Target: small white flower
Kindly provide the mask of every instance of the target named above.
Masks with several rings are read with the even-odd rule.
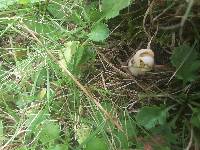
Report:
[[[151,71],[153,69],[154,63],[154,52],[150,49],[140,49],[142,50],[138,50],[134,56],[129,60],[128,64],[128,68],[129,70],[134,76],[143,75],[146,73],[144,72]]]

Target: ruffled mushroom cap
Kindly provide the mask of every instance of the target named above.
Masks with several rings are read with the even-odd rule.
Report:
[[[131,73],[135,76],[142,75],[146,73],[144,72],[151,71],[153,69],[154,63],[154,52],[150,49],[140,49],[142,50],[138,50],[134,56],[129,60],[128,64],[128,68]]]

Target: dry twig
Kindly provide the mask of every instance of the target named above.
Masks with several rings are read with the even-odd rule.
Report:
[[[109,118],[112,123],[121,131],[123,131],[122,127],[119,123],[119,121],[103,108],[99,102],[99,100],[95,97],[93,96],[91,92],[82,85],[76,78],[66,67],[62,62],[57,60],[53,54],[48,50],[46,48],[46,51],[50,58],[52,58],[60,67],[65,73],[68,76],[73,80],[76,84],[84,93],[89,99],[93,101],[100,110],[104,113],[107,118]],[[24,28],[29,32],[40,45],[43,46],[42,42],[36,37],[33,31],[28,28],[25,24],[23,24]]]

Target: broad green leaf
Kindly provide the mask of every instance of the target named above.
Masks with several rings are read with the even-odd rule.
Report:
[[[26,125],[27,128],[31,131],[35,131],[38,127],[39,126],[40,126],[42,122],[43,122],[48,118],[49,114],[48,115],[47,111],[44,110],[36,114],[35,113],[31,113],[27,115],[28,117],[28,118],[25,125]]]
[[[75,53],[74,58],[74,63],[76,66],[85,64],[90,61],[93,61],[94,60],[96,55],[95,54],[95,50],[90,47],[84,46],[85,47],[81,46],[80,46],[77,51],[77,53]]]
[[[16,104],[19,108],[23,108],[25,106],[29,103],[33,102],[34,101],[36,97],[32,96],[28,95],[30,94],[25,93],[21,93],[18,98],[16,102]]]
[[[171,58],[171,62],[174,67],[176,67],[177,70],[176,75],[177,78],[183,80],[185,82],[191,82],[195,80],[199,77],[198,72],[200,68],[200,62],[197,50],[185,44],[174,49],[173,54]]]
[[[90,22],[93,22],[91,23],[96,22],[102,17],[102,12],[99,11],[98,8],[99,3],[97,1],[95,2],[94,2],[89,5],[85,8],[86,10],[86,12],[89,17]]]
[[[135,137],[137,133],[136,126],[135,120],[134,122],[131,118],[127,119],[126,121],[122,122],[123,126],[126,130],[128,137],[131,138]]]
[[[108,150],[108,146],[106,142],[106,139],[98,137],[95,137],[91,139],[86,145],[86,146],[85,150]]]
[[[43,22],[39,21],[33,17],[32,17],[30,18],[28,19],[30,20],[25,21],[25,24],[32,30],[43,36],[45,36],[51,39],[52,40],[57,40],[62,36],[63,32],[57,27],[53,25],[52,24],[52,23],[45,21]]]
[[[86,124],[81,124],[75,131],[76,138],[79,144],[81,144],[88,138],[91,133],[91,128]]]
[[[116,131],[116,137],[118,142],[119,140],[118,147],[120,147],[120,149],[126,149],[131,148],[129,147],[133,144],[134,140],[133,142],[134,137],[136,137],[136,125],[135,121],[134,121],[129,117],[128,119],[124,119],[120,121],[122,125],[122,127],[124,130],[124,132],[118,131]]]
[[[96,24],[89,34],[88,37],[89,35],[89,39],[96,42],[103,41],[109,36],[109,30],[106,24],[101,23],[97,23],[99,24]]]
[[[80,64],[83,57],[84,53],[88,53],[87,52],[85,49],[85,47],[79,47],[77,50],[77,51],[74,56],[74,65],[77,66]],[[87,62],[85,61],[86,62],[81,62],[83,63]],[[87,59],[87,56],[86,57]]]
[[[48,142],[52,143],[53,142],[58,138],[59,138],[60,130],[59,125],[55,122],[50,121],[46,121],[41,127],[42,128],[38,130],[42,130],[41,131],[39,135],[39,139],[43,144],[47,144]]]
[[[113,106],[107,99],[107,102],[105,98],[105,102],[102,102],[101,105],[107,112],[108,110],[110,114],[114,116],[117,112],[116,111],[115,107],[113,107]],[[102,112],[97,110],[95,113],[95,120],[94,124],[96,124],[96,126],[97,126],[103,122],[105,121],[105,117],[103,113]],[[115,130],[115,126],[113,126],[113,124],[109,122],[107,122],[105,126],[106,129],[107,127],[113,130]]]
[[[74,73],[73,70],[76,70],[76,67],[74,63],[74,54],[77,53],[77,50],[79,46],[79,42],[77,41],[70,41],[64,44],[65,48],[62,49],[59,54],[60,62],[61,62]]]
[[[155,106],[149,107],[146,106],[144,107],[140,110],[136,116],[137,123],[142,126],[143,126],[147,129],[150,129],[154,127],[158,124],[162,125],[163,124],[166,122],[167,114],[167,110],[160,107]]]
[[[47,8],[47,9],[49,12],[50,14],[51,12],[51,16],[52,14],[55,18],[59,19],[63,19],[65,16],[66,15],[64,11],[63,10],[62,5],[61,5],[57,3],[52,3],[54,4],[49,4]]]
[[[196,127],[199,128],[200,128],[200,109],[193,109],[193,114],[191,118],[191,124]]]
[[[119,16],[119,11],[125,8],[130,5],[131,0],[102,0],[102,9],[105,14],[106,19],[109,19],[117,16],[118,14]]]
[[[59,54],[60,59],[67,62],[68,63],[70,63],[73,55],[75,54],[79,45],[79,42],[77,41],[70,41],[64,44],[65,48],[62,49]]]
[[[11,5],[12,5],[18,1],[16,0],[0,0],[0,10],[6,9]]]
[[[20,4],[36,3],[42,1],[46,1],[44,0],[18,0],[16,1]]]
[[[84,25],[85,24],[82,18],[81,17],[80,13],[74,11],[68,18],[70,22],[74,23],[72,24],[80,25]]]
[[[38,69],[34,74],[33,73],[31,78],[35,83],[34,87],[35,86],[34,88],[36,88],[36,86],[43,86],[41,85],[45,84],[46,80],[46,68],[40,68],[42,69]],[[34,92],[33,90],[32,92]]]
[[[116,141],[118,141],[120,142],[116,144],[122,149],[128,149],[129,147],[129,142],[127,137],[125,133],[121,132],[119,132],[116,136]]]
[[[21,4],[27,4],[31,1],[29,0],[18,0],[18,3]]]
[[[84,65],[90,61],[91,61],[95,58],[95,54],[93,50],[89,47],[85,46],[84,47],[80,45],[78,41],[71,41],[64,44],[66,48],[64,48],[60,51],[59,56],[61,62],[66,65],[66,66],[72,73],[77,75],[84,71]]]
[[[68,146],[64,144],[58,144],[54,146],[49,148],[48,150],[68,150]]]
[[[162,124],[164,125],[156,126],[156,127],[151,129],[151,132],[155,135],[162,135],[166,141],[166,143],[170,144],[168,143],[174,143],[174,145],[177,141],[176,142],[176,137],[177,135],[172,133],[172,128],[171,130],[172,126],[171,128],[170,124]]]

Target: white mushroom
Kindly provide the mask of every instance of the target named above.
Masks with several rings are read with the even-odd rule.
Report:
[[[154,63],[154,52],[150,49],[140,49],[142,50],[138,50],[134,56],[129,60],[128,64],[128,68],[129,70],[134,76],[143,75],[146,73],[144,72],[151,71],[153,69]]]

